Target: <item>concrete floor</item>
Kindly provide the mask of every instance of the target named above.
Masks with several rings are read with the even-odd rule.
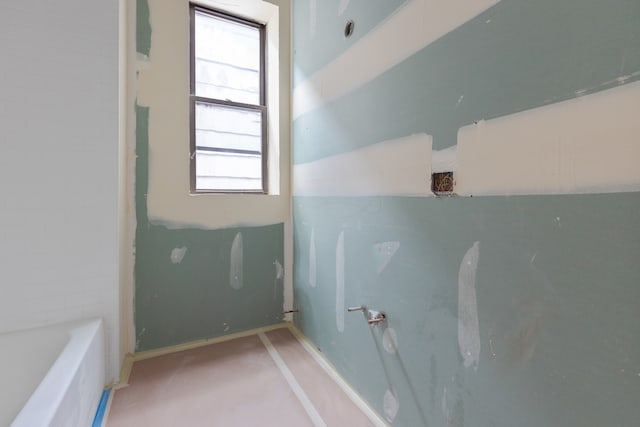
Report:
[[[130,375],[129,386],[116,390],[107,419],[107,427],[142,426],[276,426],[280,427],[335,426],[363,427],[374,425],[323,369],[286,327],[259,334],[135,362]]]

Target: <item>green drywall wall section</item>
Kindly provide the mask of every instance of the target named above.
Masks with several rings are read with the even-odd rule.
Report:
[[[136,106],[136,173],[135,196],[137,224],[135,242],[135,291],[134,316],[136,335],[136,351],[148,350],[247,330],[280,322],[283,318],[284,223],[251,227],[233,227],[225,229],[203,229],[173,224],[170,228],[163,224],[155,224],[148,220],[147,202],[149,159],[149,117],[152,113],[148,107]],[[150,56],[152,37],[149,6],[147,0],[137,0],[136,5],[136,48],[138,53]],[[240,262],[241,281],[233,281],[231,268]],[[239,247],[233,245],[239,235],[241,240],[241,258],[237,257]]]
[[[141,54],[149,56],[151,47],[151,35],[150,14],[148,2],[147,0],[136,0],[136,51]]]
[[[399,406],[392,425],[409,427],[422,426],[635,426],[640,418],[640,354],[638,310],[640,303],[640,193],[456,198],[352,197],[294,197],[294,268],[295,322],[375,409],[384,415],[394,408],[388,389],[397,395]],[[299,164],[384,141],[423,132],[433,135],[434,150],[456,145],[458,128],[478,120],[496,118],[637,81],[640,77],[640,3],[633,0],[597,1],[503,0],[362,86],[298,117],[293,123],[294,163]],[[314,2],[319,20],[315,38],[309,35],[310,0],[294,1],[294,53],[295,87],[355,43],[341,35],[347,17],[367,30],[384,21],[402,2],[383,5],[349,2],[344,15],[338,15],[338,2]],[[460,347],[460,278],[466,279],[465,256],[477,242],[478,255],[475,290],[479,327],[479,360],[466,366]],[[384,348],[381,328],[369,328],[361,313],[344,313],[344,332],[337,327],[339,244],[341,232],[344,240],[344,308],[362,304],[388,313],[388,325],[397,334],[398,350],[394,355]],[[379,244],[399,247],[381,273]],[[315,243],[315,263],[310,250],[312,229]]]
[[[471,21],[452,31],[372,81],[352,92],[298,118],[293,125],[294,163],[302,163],[379,142],[423,132],[433,135],[433,149],[441,149],[455,145],[458,128],[480,120],[486,120],[595,92],[620,85],[619,77],[628,76],[624,84],[640,79],[640,2],[633,0],[596,1],[504,0]],[[307,2],[294,2],[294,43],[297,47],[294,57],[294,70],[308,69],[298,51],[312,57],[316,49],[323,51],[329,38],[316,37],[305,46],[299,40],[308,34],[305,12],[299,13],[298,6]],[[360,16],[348,9],[357,26]],[[297,80],[311,75],[313,68],[305,75],[296,74]],[[334,12],[334,21],[342,21]]]
[[[295,307],[301,310],[294,320],[348,380],[382,415],[384,391],[395,388],[400,408],[394,426],[599,426],[604,425],[635,426],[640,415],[636,397],[640,395],[640,323],[637,318],[640,301],[640,193],[627,194],[466,198],[295,198]],[[477,367],[465,367],[458,346],[458,277],[463,257],[476,241],[480,243],[476,282],[481,350]],[[398,351],[392,355],[382,348],[381,328],[369,328],[361,313],[346,313],[343,334],[336,328],[336,244],[339,233],[344,232],[345,262],[345,306],[364,305],[387,313],[389,326],[397,333]],[[378,273],[374,243],[399,241],[398,249],[382,272]],[[309,248],[312,227],[316,246],[317,284],[313,288],[309,282]]]
[[[148,350],[195,340],[214,337],[277,323],[283,320],[283,280],[281,267],[284,263],[284,224],[209,230],[193,228],[169,229],[165,226],[151,223],[147,217],[146,198],[148,183],[148,128],[149,108],[136,106],[136,206],[137,224],[135,244],[135,309],[136,351]],[[232,287],[231,272],[233,242],[239,232],[242,237],[242,288]]]
[[[368,32],[392,13],[400,6],[406,3],[406,0],[373,0],[365,1],[324,0],[298,1],[293,0],[296,17],[296,25],[304,27],[306,31],[299,31],[293,42],[293,48],[296,65],[293,69],[293,83],[294,87],[303,79],[311,74],[333,59],[364,36]],[[353,34],[347,40],[344,35],[344,31],[347,20],[357,16],[357,22]],[[312,44],[314,49],[308,49]]]

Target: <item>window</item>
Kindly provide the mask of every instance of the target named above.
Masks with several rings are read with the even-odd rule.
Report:
[[[192,192],[235,192],[268,193],[267,109],[265,83],[265,28],[262,24],[197,6],[191,5],[191,118],[190,171]]]

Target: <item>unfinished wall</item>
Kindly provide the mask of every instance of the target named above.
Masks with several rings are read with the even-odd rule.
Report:
[[[294,3],[293,169],[295,252],[294,278],[296,322],[372,406],[396,426],[534,426],[635,425],[640,414],[634,397],[640,393],[640,347],[635,337],[640,333],[637,310],[640,299],[640,123],[640,5],[635,1],[596,2],[511,0],[452,2],[419,0],[358,2],[301,0]],[[458,197],[433,198],[430,187],[431,171],[454,171]],[[369,328],[361,313],[347,313],[345,308],[362,304],[388,314],[387,327]],[[355,22],[355,34],[346,39],[343,30],[348,18]]]
[[[135,200],[137,223],[135,238],[135,343],[129,343],[138,351],[231,333],[280,322],[286,307],[292,304],[289,167],[289,21],[289,2],[274,0],[275,8],[259,0],[241,3],[275,15],[270,24],[279,30],[275,56],[268,66],[277,68],[280,78],[271,84],[283,88],[278,95],[269,99],[279,101],[279,106],[271,111],[271,117],[280,116],[270,127],[269,143],[280,150],[273,151],[281,184],[269,195],[189,194],[189,1],[139,0],[135,12],[137,57],[130,72],[135,80],[136,108],[131,113],[133,122],[131,139],[135,141]],[[228,2],[202,1],[212,7],[232,7]]]
[[[2,195],[0,256],[0,332],[15,330],[82,318],[103,317],[108,339],[108,381],[116,378],[119,370],[118,261],[118,1],[68,0],[53,2],[37,0],[28,4],[4,2],[0,6],[0,50],[2,57],[0,92],[0,191]]]

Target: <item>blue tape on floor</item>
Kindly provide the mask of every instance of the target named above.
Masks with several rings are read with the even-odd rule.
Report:
[[[92,426],[93,427],[101,427],[104,418],[108,403],[110,394],[112,389],[108,389],[103,391],[96,413]]]

